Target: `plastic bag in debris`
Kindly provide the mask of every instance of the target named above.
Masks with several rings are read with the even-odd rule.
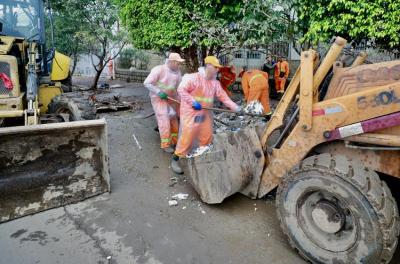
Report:
[[[257,114],[263,114],[264,110],[264,109],[261,103],[257,100],[251,102],[244,108],[244,112],[246,113]]]
[[[213,147],[213,145],[211,144],[205,146],[201,146],[195,149],[185,157],[190,158],[191,158],[202,155],[211,151]]]

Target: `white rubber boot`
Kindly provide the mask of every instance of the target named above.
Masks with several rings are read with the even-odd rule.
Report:
[[[182,169],[179,165],[178,161],[177,161],[173,159],[172,158],[171,164],[171,168],[174,173],[179,174],[183,174],[183,170]]]

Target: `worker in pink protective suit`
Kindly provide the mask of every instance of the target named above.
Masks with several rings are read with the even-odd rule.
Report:
[[[174,153],[174,147],[177,142],[179,126],[177,114],[178,110],[178,105],[167,98],[170,97],[174,99],[178,99],[177,88],[181,80],[180,64],[185,60],[181,58],[179,54],[175,53],[171,53],[168,58],[165,64],[154,67],[144,82],[145,87],[149,90],[149,93],[157,121],[161,142],[161,147],[166,153]]]
[[[216,78],[218,71],[221,66],[217,58],[213,56],[209,56],[205,58],[205,67],[200,68],[197,73],[189,74],[184,76],[181,83],[178,88],[178,93],[181,99],[180,114],[181,123],[180,124],[180,133],[175,152],[172,158],[171,165],[172,170],[178,174],[184,173],[178,163],[179,158],[187,155],[190,151],[195,140],[197,140],[199,147],[206,146],[212,142],[213,114],[210,110],[202,109],[204,107],[213,107],[214,96],[226,106],[232,110],[240,112],[241,108],[231,100],[221,86],[220,82]]]

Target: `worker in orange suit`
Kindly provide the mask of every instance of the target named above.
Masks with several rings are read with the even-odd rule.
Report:
[[[113,61],[110,57],[109,59],[108,67],[108,71],[110,78],[110,80],[113,80],[114,78],[114,68],[113,70],[114,65]]]
[[[278,61],[275,65],[274,71],[275,87],[277,93],[284,93],[286,81],[289,75],[290,70],[289,69],[289,65],[285,58],[284,57],[280,57]]]
[[[181,58],[178,53],[170,53],[170,54],[165,64],[154,67],[144,81],[144,85],[148,90],[160,133],[161,147],[166,153],[174,153],[174,146],[178,140],[178,133],[179,129],[178,116],[179,112],[175,103],[168,98],[179,100],[177,92],[177,88],[182,79],[181,75],[180,66],[185,60]]]
[[[204,61],[205,66],[200,68],[198,72],[185,75],[182,79],[177,91],[181,98],[180,111],[181,116],[180,131],[177,146],[171,161],[171,169],[178,174],[184,173],[178,163],[180,157],[185,157],[191,150],[197,142],[200,148],[212,143],[213,133],[213,112],[204,108],[213,107],[215,97],[230,109],[237,112],[241,112],[241,107],[232,101],[222,88],[220,82],[216,79],[218,71],[221,66],[218,59],[213,56],[207,56]]]
[[[238,76],[240,78],[242,78],[243,74],[248,70],[247,66],[243,66],[241,71],[240,72]]]
[[[269,98],[269,90],[268,77],[268,73],[258,70],[254,69],[244,72],[243,71],[241,82],[244,96],[247,103],[248,104],[253,101],[259,101],[262,105],[264,109],[264,114],[268,116],[272,114],[270,107]]]
[[[230,97],[232,96],[232,92],[229,89],[229,88],[236,80],[236,73],[235,66],[231,65],[233,66],[228,66],[222,67],[219,69],[220,77],[220,82],[223,89]]]

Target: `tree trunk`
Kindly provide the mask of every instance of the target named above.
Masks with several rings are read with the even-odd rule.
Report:
[[[77,65],[78,59],[78,55],[79,54],[75,53],[72,55],[73,60],[73,64],[70,75],[73,76]]]
[[[98,63],[99,68],[95,67],[96,73],[92,87],[93,90],[96,90],[97,88],[98,82],[101,74],[104,69],[107,62],[109,61],[106,61],[105,63],[104,58],[103,56],[100,60],[99,65]]]
[[[201,59],[204,60],[208,54],[207,51],[207,47],[206,46],[202,46],[200,51],[201,53]]]
[[[214,51],[214,46],[212,46],[209,48],[209,52],[208,55],[213,56],[215,56]]]
[[[103,70],[103,68],[100,70],[96,70],[96,74],[92,85],[91,89],[96,90],[97,88],[98,82],[101,74]]]
[[[199,64],[197,53],[197,46],[193,45],[188,48],[184,49],[183,52],[184,55],[183,55],[186,60],[186,64],[188,72],[191,73],[195,72],[198,70]]]

